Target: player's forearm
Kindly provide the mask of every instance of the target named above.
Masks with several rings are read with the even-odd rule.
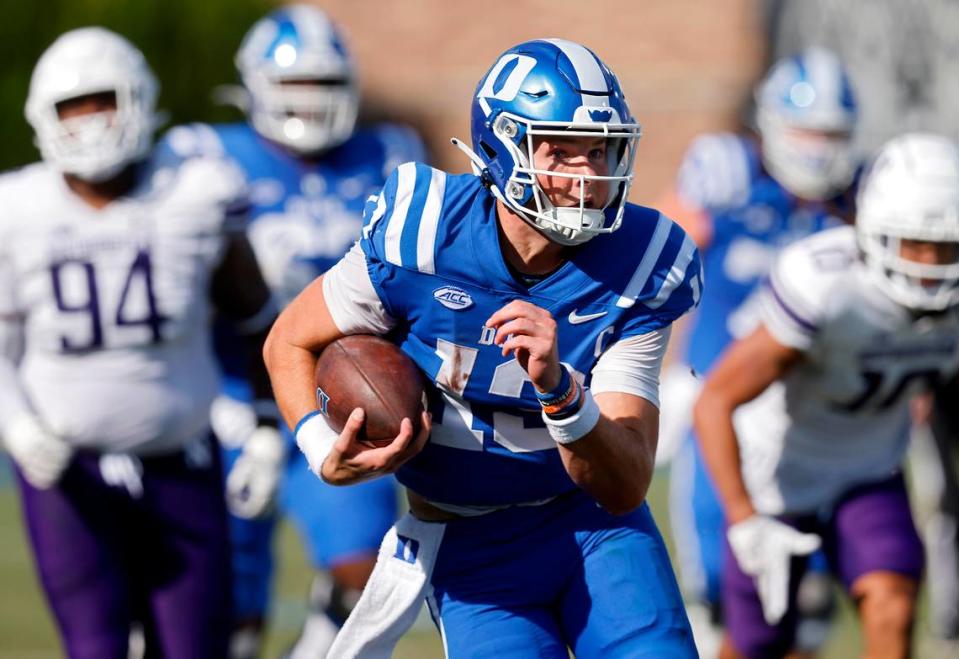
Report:
[[[275,399],[286,422],[292,429],[307,414],[316,408],[314,373],[318,356],[327,345],[343,336],[332,319],[323,295],[323,277],[319,277],[308,286],[284,308],[271,329],[264,344],[263,357],[270,378]]]
[[[727,521],[731,524],[742,520],[756,513],[752,503],[741,472],[741,463],[738,442],[732,420],[736,405],[708,385],[701,394],[694,408],[694,424],[706,465],[715,485],[721,501]]]
[[[272,386],[274,396],[282,417],[291,429],[295,428],[298,421],[316,408],[314,392],[313,374],[317,358],[311,351],[292,345],[281,336],[272,331],[263,345],[263,358]]]
[[[614,420],[603,414],[594,429],[580,440],[558,448],[567,472],[575,483],[593,497],[604,509],[613,514],[626,514],[636,509],[644,501],[652,478],[655,454],[655,432],[652,438],[645,436],[640,428],[621,420]]]

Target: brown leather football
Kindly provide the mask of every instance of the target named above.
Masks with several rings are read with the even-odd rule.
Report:
[[[318,408],[326,413],[331,427],[340,432],[353,409],[360,407],[366,411],[365,425],[359,440],[378,446],[386,445],[399,434],[402,418],[411,418],[415,434],[419,429],[424,397],[424,386],[421,374],[415,363],[394,344],[379,337],[368,335],[350,335],[329,344],[320,355],[315,370],[316,395]]]

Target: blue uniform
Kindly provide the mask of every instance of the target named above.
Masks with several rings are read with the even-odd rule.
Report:
[[[616,656],[695,656],[688,624],[661,538],[645,504],[632,514],[616,518],[604,512],[571,481],[543,421],[531,381],[515,359],[503,357],[484,321],[510,301],[522,299],[550,311],[558,323],[559,359],[589,386],[591,372],[604,350],[619,340],[665,328],[699,301],[702,272],[695,247],[680,227],[652,209],[628,205],[619,231],[594,237],[553,273],[528,287],[511,275],[500,250],[495,200],[475,175],[448,175],[420,164],[406,163],[390,178],[379,198],[369,203],[361,245],[376,294],[396,324],[391,337],[434,384],[428,389],[434,430],[424,449],[397,472],[398,481],[438,505],[501,509],[448,524],[432,580],[431,607],[441,626],[450,656],[528,656],[533,644],[542,657],[566,657],[566,643],[583,658],[611,651]]]
[[[767,273],[777,253],[788,243],[840,222],[819,206],[800,202],[762,169],[757,143],[745,137],[731,134],[714,134],[697,137],[687,153],[679,174],[678,191],[685,202],[698,207],[708,215],[712,226],[711,240],[702,257],[709,290],[692,320],[682,358],[699,377],[707,373],[727,345],[753,328],[758,320],[758,309],[751,295]],[[692,595],[711,603],[718,603],[724,516],[716,493],[707,472],[692,431],[673,461],[671,487],[673,522],[684,583]]]
[[[193,140],[201,150],[224,151],[246,173],[252,204],[248,234],[264,276],[278,302],[285,303],[342,257],[359,235],[366,199],[380,190],[390,172],[401,162],[423,156],[423,145],[413,131],[393,124],[357,129],[348,141],[312,162],[297,158],[281,147],[260,137],[247,123],[213,126],[193,126],[191,134],[170,135],[171,140]],[[308,554],[315,567],[330,567],[365,554],[374,554],[382,537],[395,519],[397,502],[393,479],[382,479],[350,488],[335,488],[320,481],[310,471],[301,453],[293,448],[279,495],[279,508],[294,520],[306,542]],[[272,534],[276,519],[250,520],[231,517],[231,532],[234,543],[235,601],[237,619],[264,614],[272,572]],[[244,377],[244,359],[228,327],[219,326],[216,333],[216,348],[224,376],[223,393],[235,399],[249,402],[252,393]],[[240,448],[224,449],[227,471],[239,456]]]

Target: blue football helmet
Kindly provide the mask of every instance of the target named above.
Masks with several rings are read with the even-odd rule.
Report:
[[[358,87],[354,63],[338,30],[322,11],[311,5],[292,5],[275,10],[255,23],[244,37],[235,59],[243,84],[250,96],[247,112],[251,124],[259,133],[300,153],[311,154],[331,149],[348,139],[354,129],[358,111]]]
[[[576,43],[559,39],[526,41],[504,52],[478,84],[471,111],[473,151],[458,141],[454,141],[471,159],[475,173],[487,181],[494,196],[552,240],[565,245],[580,244],[601,233],[610,233],[619,227],[632,181],[636,146],[642,130],[631,114],[616,77],[592,51]],[[592,137],[606,136],[610,176],[593,176],[538,170],[533,167],[534,137],[541,136]],[[603,208],[584,208],[584,186],[580,186],[580,205],[572,207],[555,207],[536,180],[537,175],[608,181],[610,192]]]
[[[852,181],[856,170],[852,149],[852,138],[857,116],[856,99],[848,76],[839,58],[829,51],[819,48],[811,48],[796,56],[782,59],[773,66],[756,91],[757,127],[762,138],[762,155],[764,164],[769,173],[788,190],[799,197],[816,200],[828,199],[844,191]],[[810,132],[821,134],[814,138]]]

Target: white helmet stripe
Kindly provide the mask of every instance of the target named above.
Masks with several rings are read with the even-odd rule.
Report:
[[[600,92],[608,91],[608,86],[599,61],[590,51],[581,45],[573,42],[561,39],[547,39],[546,41],[558,47],[571,63],[574,68],[578,81],[581,90]],[[583,106],[608,106],[608,96],[582,95],[582,102]]]
[[[312,43],[330,43],[335,37],[331,24],[323,15],[322,20],[312,7],[293,6],[287,9],[293,23],[305,42]]]
[[[805,59],[806,65],[810,68],[807,72],[807,78],[820,95],[827,99],[842,99],[842,82],[841,77],[842,71],[831,58],[812,55]]]

